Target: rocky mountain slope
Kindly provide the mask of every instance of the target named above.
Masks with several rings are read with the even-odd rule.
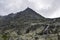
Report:
[[[59,38],[60,26],[60,18],[53,18],[55,19],[46,18],[37,13],[31,9],[29,8],[25,9],[24,11],[18,12],[15,14],[12,13],[6,16],[0,16],[0,40],[54,40],[57,39],[55,40],[60,40]],[[56,36],[52,38],[51,37],[51,36]]]

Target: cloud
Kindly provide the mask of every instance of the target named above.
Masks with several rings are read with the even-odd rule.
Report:
[[[60,17],[60,8],[58,9],[52,14],[51,14],[50,18],[55,18]]]
[[[6,15],[10,13],[13,13],[24,10],[27,6],[27,2],[24,0],[1,0],[0,3],[1,6],[0,7],[1,11],[0,9],[0,15]]]
[[[37,10],[42,9],[42,8],[45,9],[49,7],[52,2],[51,1],[53,0],[47,1],[49,0],[29,0],[30,4],[35,6]],[[33,7],[33,6],[32,5],[32,7]]]

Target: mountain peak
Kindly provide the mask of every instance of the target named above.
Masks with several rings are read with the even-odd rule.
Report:
[[[24,11],[33,11],[31,8],[27,7]]]
[[[32,10],[32,9],[28,7],[24,10]]]

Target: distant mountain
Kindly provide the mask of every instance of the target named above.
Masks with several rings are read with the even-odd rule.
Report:
[[[15,19],[27,20],[36,20],[40,19],[38,20],[44,19],[45,19],[45,18],[31,9],[29,8],[25,9],[24,11],[18,12],[15,14],[12,13],[8,15],[3,17],[2,19],[5,20],[10,20],[14,19],[17,20]]]
[[[41,23],[41,22],[44,23],[44,22],[48,24],[49,22],[53,22],[54,21],[54,19],[49,19],[49,18],[46,18],[37,13],[30,8],[27,8],[23,11],[18,12],[15,14],[12,13],[6,16],[2,16],[0,17],[0,27],[3,27],[5,28],[10,25],[10,26],[13,25],[14,28],[15,26],[20,26],[22,24],[24,25],[24,23],[27,23],[28,24],[28,23]],[[11,24],[11,25],[10,24]]]
[[[48,30],[50,34],[51,33],[55,33],[56,31],[56,27],[58,28],[60,26],[60,18],[53,18],[55,19],[46,18],[37,13],[33,10],[30,8],[28,8],[23,11],[18,12],[14,14],[15,13],[12,13],[8,15],[4,16],[0,16],[0,33],[6,33],[7,32],[8,33],[15,32],[19,35],[26,34],[32,32],[36,34],[37,35],[38,34],[39,36],[41,32],[42,34],[45,33],[46,35]],[[53,29],[54,29],[54,30],[53,31]],[[57,27],[57,26],[58,26],[58,27]]]
[[[38,22],[43,21],[41,22],[45,21],[45,18],[31,9],[29,8],[25,9],[24,11],[18,12],[15,14],[12,13],[6,16],[2,16],[1,19],[2,24],[1,22],[0,24],[4,25],[8,24],[12,21],[13,22],[17,21],[18,22],[19,20],[20,23],[27,22],[27,23],[32,22]],[[2,26],[1,25],[1,27],[2,27]]]
[[[3,30],[9,29],[11,28],[19,28],[22,24],[22,26],[26,24],[30,25],[32,23],[38,23],[42,21],[42,23],[45,19],[45,18],[31,9],[29,8],[25,9],[24,11],[18,12],[15,14],[12,13],[6,16],[1,16],[0,19],[0,26],[2,29]],[[17,26],[18,26],[19,27],[17,27]]]

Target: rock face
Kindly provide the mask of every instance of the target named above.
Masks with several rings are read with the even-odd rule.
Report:
[[[31,9],[29,8],[25,9],[24,11],[18,12],[15,14],[12,13],[6,16],[0,16],[0,39],[3,40],[60,40],[59,38],[60,34],[59,36],[60,28],[60,18],[56,18],[52,19],[46,18],[40,15]],[[53,35],[53,39],[52,37]]]

